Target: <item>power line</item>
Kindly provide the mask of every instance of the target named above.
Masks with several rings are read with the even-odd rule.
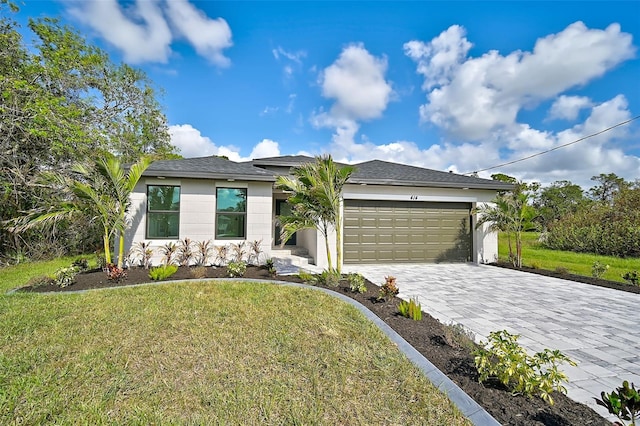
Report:
[[[520,159],[514,160],[494,166],[468,173],[463,174],[476,174],[481,172],[490,170],[506,166],[527,160],[565,147],[585,140],[604,133],[616,128],[627,124],[639,118],[640,118],[640,114],[628,120],[624,121],[598,132],[589,135],[568,143],[540,152],[524,157]]]

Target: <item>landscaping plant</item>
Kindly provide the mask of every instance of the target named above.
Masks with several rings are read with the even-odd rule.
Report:
[[[638,271],[633,270],[635,271],[629,271],[623,274],[622,278],[630,284],[633,285],[639,285],[639,278]]]
[[[196,266],[205,266],[208,264],[209,260],[213,254],[214,248],[212,245],[211,240],[207,240],[205,241],[201,241],[196,243],[196,249],[197,253],[196,260]]]
[[[228,253],[229,249],[227,245],[222,245],[224,246],[215,246],[215,250],[216,254],[215,263],[216,265],[220,266],[224,265],[227,261]]]
[[[636,426],[636,419],[640,420],[640,394],[633,384],[625,380],[621,386],[609,394],[601,391],[601,399],[595,398],[597,404],[606,408],[610,414],[615,415],[622,423],[622,425],[627,425],[624,421],[631,421],[628,426]]]
[[[302,270],[300,270],[297,275],[303,282],[308,283],[312,282],[314,280],[314,276],[310,273],[306,271]]]
[[[242,262],[244,257],[246,253],[245,247],[245,243],[243,240],[242,242],[231,244],[231,249],[233,256],[234,261],[237,262]]]
[[[160,251],[163,256],[162,263],[165,265],[169,265],[174,263],[174,257],[177,253],[178,247],[175,243],[171,242],[167,242],[167,243],[160,247]]]
[[[319,274],[315,275],[314,280],[317,284],[324,285],[330,287],[338,287],[341,278],[341,274],[336,271],[338,270],[332,269],[325,269]]]
[[[422,319],[422,315],[421,306],[417,299],[412,298],[408,301],[404,300],[399,303],[398,308],[401,315],[407,318],[414,319],[412,320],[418,321]]]
[[[609,269],[609,265],[606,265],[599,261],[595,261],[592,266],[592,276],[595,278],[602,278],[605,272]]]
[[[81,270],[76,266],[71,266],[69,267],[61,268],[56,271],[54,275],[54,281],[56,285],[62,288],[67,287],[71,285],[75,282],[75,277]]]
[[[151,243],[143,242],[137,242],[133,247],[131,251],[133,255],[138,256],[135,258],[139,259],[139,265],[148,270],[151,266],[151,258],[153,257],[154,251],[151,247]]]
[[[400,292],[396,284],[396,277],[390,276],[385,277],[386,282],[380,288],[379,293],[377,299],[379,300],[383,300],[387,301],[395,296]]]
[[[166,279],[175,274],[178,270],[178,266],[173,264],[169,264],[167,265],[163,265],[151,268],[149,271],[149,278],[156,281]]]
[[[568,381],[566,374],[558,369],[559,364],[564,363],[575,366],[575,362],[559,351],[546,349],[531,356],[517,342],[519,335],[510,334],[505,330],[491,332],[487,343],[481,343],[482,347],[474,351],[476,367],[480,375],[479,381],[484,382],[493,377],[498,380],[515,394],[522,394],[528,396],[537,395],[552,406],[554,402],[550,394],[554,391],[566,393],[566,389],[561,383]]]
[[[189,238],[185,238],[180,240],[177,246],[177,259],[180,266],[189,266],[195,255],[194,250],[194,245],[193,241]]]
[[[227,265],[227,269],[229,277],[234,278],[241,277],[245,274],[247,266],[245,262],[243,261],[232,261]]]
[[[277,272],[274,262],[275,261],[271,258],[267,258],[265,262],[265,266],[267,267],[268,272],[271,276],[275,276]]]
[[[349,273],[347,276],[347,280],[349,284],[351,291],[355,293],[365,293],[367,290],[364,277],[358,273]]]
[[[105,266],[105,271],[107,275],[107,279],[111,281],[118,282],[126,278],[126,270],[117,266],[118,265],[110,263]]]
[[[261,245],[262,245],[262,239],[260,240],[255,240],[249,244],[250,253],[249,254],[248,261],[251,263],[253,259],[253,264],[258,266],[260,263],[260,256],[263,252]]]

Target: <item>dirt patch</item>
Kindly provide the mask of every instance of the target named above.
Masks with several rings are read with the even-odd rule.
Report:
[[[389,325],[501,423],[505,425],[555,425],[559,426],[580,425],[610,425],[610,423],[587,406],[574,401],[561,394],[554,394],[555,405],[551,406],[538,398],[528,398],[521,396],[513,396],[499,384],[480,384],[471,353],[471,342],[461,339],[448,327],[424,312],[422,321],[414,321],[400,316],[397,309],[398,297],[383,303],[377,300],[379,287],[366,280],[367,292],[360,294],[351,292],[345,280],[338,287],[331,289],[347,295],[365,306]],[[102,271],[91,271],[78,275],[74,284],[62,289],[55,286],[45,286],[37,288],[23,288],[19,291],[41,292],[86,290],[150,282],[147,271],[141,268],[128,269],[127,277],[119,283],[110,282]],[[296,276],[271,276],[265,268],[250,266],[243,277],[253,279],[275,279],[292,282],[303,282]],[[173,280],[193,279],[194,268],[180,267],[177,273],[169,279]],[[208,267],[206,278],[227,278],[226,267],[212,268]]]

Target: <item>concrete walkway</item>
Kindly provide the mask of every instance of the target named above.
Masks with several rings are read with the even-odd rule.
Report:
[[[633,294],[574,282],[491,266],[466,264],[398,264],[394,265],[346,265],[343,272],[359,272],[372,282],[381,285],[386,275],[396,276],[401,298],[418,297],[424,311],[445,323],[459,323],[474,332],[477,340],[485,339],[491,331],[506,329],[511,333],[521,334],[519,343],[530,351],[539,351],[545,348],[560,350],[578,363],[577,367],[562,365],[569,378],[568,396],[591,407],[603,416],[613,420],[605,409],[596,405],[593,397],[599,396],[602,391],[611,392],[625,380],[640,385],[640,294]]]

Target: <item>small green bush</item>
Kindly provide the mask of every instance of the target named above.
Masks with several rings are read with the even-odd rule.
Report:
[[[243,261],[232,261],[228,263],[227,268],[228,276],[232,278],[243,277],[246,271],[247,266],[245,262]]]
[[[300,270],[297,275],[302,281],[306,283],[310,283],[314,281],[314,276],[310,273],[306,271],[302,270]]]
[[[421,306],[417,299],[412,298],[408,301],[404,300],[398,305],[398,309],[401,315],[407,318],[414,319],[412,320],[418,321],[422,319],[422,315]]]
[[[380,288],[379,293],[377,299],[379,300],[383,300],[387,301],[395,296],[400,292],[396,284],[396,277],[390,276],[385,277],[386,282]]]
[[[75,282],[75,277],[81,270],[76,266],[71,266],[69,267],[61,268],[56,271],[54,275],[54,281],[57,286],[62,288],[67,287],[71,285]]]
[[[520,335],[514,335],[504,330],[491,332],[487,343],[482,343],[482,347],[474,351],[475,364],[480,376],[479,381],[484,382],[491,377],[496,379],[512,390],[513,394],[523,394],[527,396],[537,395],[550,404],[554,403],[551,394],[554,390],[566,394],[566,388],[560,383],[568,381],[567,375],[558,369],[559,363],[566,363],[575,366],[575,362],[559,351],[546,349],[531,356],[516,342]]]
[[[630,284],[633,285],[639,285],[639,281],[640,277],[639,276],[638,271],[629,271],[623,274],[622,273],[622,278]]]
[[[278,273],[277,272],[274,261],[272,258],[269,258],[265,260],[265,265],[269,274],[272,276],[274,276]]]
[[[361,274],[357,273],[349,273],[347,276],[347,280],[349,284],[351,292],[356,293],[366,293],[367,289],[365,282],[365,278]]]
[[[475,334],[460,323],[453,323],[446,324],[444,328],[444,336],[445,340],[450,346],[455,348],[462,347],[467,348],[472,351],[475,349]]]
[[[89,266],[88,261],[86,258],[82,258],[75,260],[72,264],[72,266],[77,267],[79,271],[84,271],[88,270]]]
[[[341,275],[334,269],[325,269],[319,274],[317,274],[314,278],[315,283],[320,285],[324,285],[328,287],[338,287],[341,279]]]
[[[125,269],[121,268],[114,264],[107,264],[105,268],[108,280],[116,282],[119,282],[126,278],[127,273]]]
[[[558,274],[563,275],[567,275],[570,273],[568,268],[562,266],[558,266],[555,268],[555,272]]]
[[[602,277],[609,268],[609,265],[606,265],[599,261],[595,261],[592,266],[592,277],[597,278],[602,278]]]
[[[636,426],[636,419],[640,421],[640,394],[633,384],[625,380],[622,385],[610,394],[606,394],[605,391],[601,392],[601,399],[595,398],[597,404],[606,408],[610,414],[614,415],[625,425],[624,420],[631,421],[630,426]]]
[[[167,264],[169,265],[164,265],[153,267],[149,270],[149,278],[155,281],[163,280],[168,278],[175,274],[178,270],[178,266],[173,264]]]

